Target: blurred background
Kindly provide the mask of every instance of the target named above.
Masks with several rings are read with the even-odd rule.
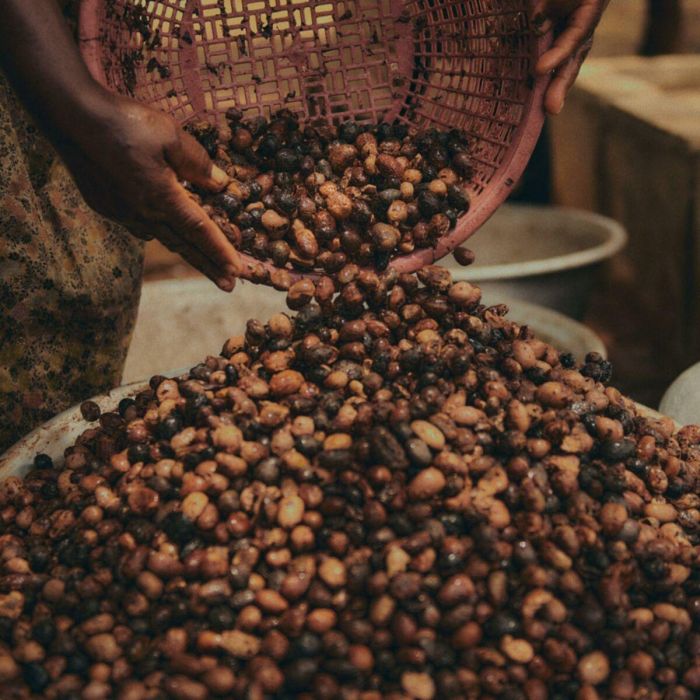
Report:
[[[484,284],[489,303],[509,302],[519,322],[527,322],[580,354],[587,349],[606,351],[614,366],[614,383],[642,403],[655,408],[674,378],[700,358],[700,0],[613,0],[596,35],[594,48],[562,114],[548,123],[531,162],[507,210],[500,211],[468,244],[477,252],[477,265],[458,274]],[[161,353],[150,361],[146,353],[158,315],[152,312],[175,299],[174,286],[147,284],[133,347],[131,363],[127,365],[126,380],[147,376],[149,361],[164,363]],[[229,306],[237,319],[247,312],[264,317],[266,305],[280,306],[273,291],[242,285],[227,302],[218,295],[210,311],[226,315]],[[197,273],[155,242],[149,244],[146,265],[146,282],[197,277]],[[182,359],[196,360],[207,342],[208,353],[218,349],[194,330],[183,332],[183,342],[194,343]],[[616,224],[570,211],[563,219],[555,205],[601,214],[627,230],[628,243]],[[542,307],[558,310],[562,315],[549,315]],[[518,206],[529,206],[527,215]]]

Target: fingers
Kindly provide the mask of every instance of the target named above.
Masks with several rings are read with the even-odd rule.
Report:
[[[166,148],[165,156],[168,163],[173,169],[180,179],[188,180],[197,186],[215,192],[221,191],[229,183],[230,179],[222,169],[213,164],[206,151],[196,139],[183,130],[179,130],[178,139]]]
[[[580,50],[578,54],[568,62],[559,68],[547,89],[544,101],[544,108],[550,114],[557,115],[562,111],[568,91],[574,83],[579,73],[581,66],[587,55],[590,49],[590,43]]]
[[[141,238],[149,234],[157,239],[171,251],[179,255],[218,286],[222,290],[228,293],[232,291],[235,285],[235,280],[222,275],[216,266],[196,248],[176,235],[165,223],[151,225],[139,224],[133,224],[129,226],[130,232]]]
[[[579,7],[570,14],[566,28],[559,35],[555,40],[551,48],[541,56],[535,68],[535,72],[540,75],[545,75],[558,68],[574,55],[577,51],[591,36],[601,17],[604,5],[603,0],[581,0]]]
[[[189,197],[185,189],[178,182],[173,182],[173,186],[165,204],[168,208],[165,222],[170,230],[184,243],[194,249],[215,266],[217,279],[227,279],[233,282],[241,273],[242,265],[239,254],[224,234],[200,206]]]
[[[534,5],[532,12],[532,22],[536,32],[541,35],[546,33],[553,29],[555,22],[572,14],[580,2],[580,0],[537,0]]]

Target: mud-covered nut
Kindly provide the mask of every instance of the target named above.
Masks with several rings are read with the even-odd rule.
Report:
[[[285,396],[296,393],[301,387],[304,381],[303,375],[299,372],[295,370],[285,370],[272,376],[269,383],[270,389],[273,394],[279,396]]]
[[[319,244],[313,232],[305,228],[301,228],[294,233],[294,242],[299,252],[304,256],[313,258],[319,254]]]
[[[368,156],[372,154],[377,154],[378,150],[378,146],[376,137],[370,131],[360,133],[356,140],[355,144],[361,155],[366,158]]]
[[[439,179],[435,179],[428,183],[428,191],[440,197],[446,197],[448,190],[447,184],[443,180]]]
[[[378,223],[372,227],[371,232],[372,239],[379,250],[390,252],[395,249],[400,239],[400,233],[398,229],[388,224]]]
[[[280,240],[275,240],[270,243],[270,256],[273,263],[279,267],[284,267],[289,260],[290,254],[290,246],[286,241]]]
[[[332,168],[336,173],[341,174],[345,171],[345,169],[351,166],[358,156],[358,149],[351,144],[345,143],[335,143],[330,146],[329,151],[329,162]]]
[[[481,290],[477,287],[467,282],[461,281],[452,286],[448,293],[448,296],[452,302],[461,306],[467,307],[467,308],[479,303],[481,299]]]
[[[448,186],[457,184],[459,181],[459,176],[453,169],[449,168],[444,168],[439,171],[438,176],[440,180],[441,180]]]
[[[397,200],[391,203],[387,211],[387,218],[390,223],[395,225],[402,224],[408,217],[408,211],[405,201]]]
[[[348,196],[341,192],[336,192],[329,195],[327,199],[327,206],[330,213],[335,219],[341,221],[349,218],[353,210],[353,202]]]
[[[286,301],[289,308],[294,310],[299,309],[305,306],[313,299],[315,292],[315,284],[309,279],[301,279],[293,284],[290,288],[288,292]]]
[[[272,209],[268,209],[263,212],[261,220],[262,224],[269,233],[273,235],[280,236],[285,234],[289,230],[290,222],[288,218],[282,216]]]
[[[376,163],[377,169],[382,176],[386,178],[401,179],[405,170],[400,161],[395,157],[386,153],[382,153],[377,156]]]
[[[429,499],[441,492],[446,484],[446,479],[442,472],[438,469],[431,467],[420,472],[410,483],[408,489],[409,496],[414,499]]]

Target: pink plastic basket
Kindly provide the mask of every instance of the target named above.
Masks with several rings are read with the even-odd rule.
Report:
[[[459,128],[471,135],[474,168],[472,208],[434,249],[418,250],[391,263],[401,271],[413,271],[444,256],[474,233],[506,198],[520,176],[532,152],[543,123],[542,99],[548,78],[533,78],[533,66],[552,38],[535,34],[530,23],[530,0],[83,0],[80,19],[81,53],[95,78],[106,86],[163,109],[182,122],[195,118],[222,119],[227,108],[236,106],[247,116],[270,115],[284,106],[309,120],[324,119],[338,124],[349,118],[372,122],[398,120],[424,127]]]

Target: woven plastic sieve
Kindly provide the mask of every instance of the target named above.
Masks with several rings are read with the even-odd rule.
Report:
[[[228,108],[235,106],[248,118],[288,108],[307,121],[322,119],[338,124],[350,118],[366,122],[397,120],[423,127],[458,128],[469,134],[474,171],[471,209],[434,249],[424,249],[396,258],[391,264],[400,271],[413,271],[447,254],[474,233],[507,197],[531,155],[543,123],[542,97],[549,78],[533,79],[533,66],[552,38],[534,33],[530,20],[531,0],[142,0],[82,0],[79,32],[82,54],[93,76],[105,86],[165,110],[183,123],[196,117],[220,121]]]

